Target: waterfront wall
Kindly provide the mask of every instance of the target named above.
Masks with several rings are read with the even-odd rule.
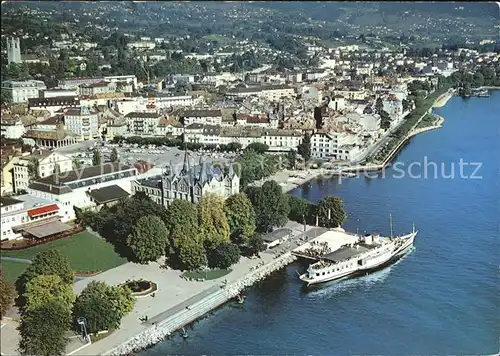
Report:
[[[184,309],[150,327],[144,331],[117,347],[105,353],[104,355],[125,355],[134,353],[162,341],[172,333],[186,325],[200,318],[209,312],[234,298],[245,288],[250,286],[264,278],[273,272],[285,267],[296,259],[289,251],[265,265],[249,273],[244,277],[233,283],[222,288],[217,287],[212,294],[191,305],[189,309]]]

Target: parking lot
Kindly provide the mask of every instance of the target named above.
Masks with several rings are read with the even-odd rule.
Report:
[[[130,145],[123,144],[121,148],[118,144],[105,143],[94,141],[86,141],[74,145],[58,149],[57,152],[72,157],[77,157],[83,167],[92,165],[93,150],[94,148],[100,151],[103,162],[109,161],[112,150],[116,148],[120,162],[127,164],[131,164],[141,160],[152,164],[157,167],[162,167],[171,164],[181,164],[184,159],[184,151],[174,147],[159,146],[161,147]],[[190,164],[197,164],[202,156],[204,161],[223,162],[228,162],[234,160],[236,154],[206,152],[188,151],[188,156],[190,159]]]

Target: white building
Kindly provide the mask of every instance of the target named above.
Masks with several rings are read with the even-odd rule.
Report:
[[[349,161],[353,160],[362,153],[360,152],[358,136],[346,133],[330,132],[316,132],[311,137],[311,149],[312,157],[317,158],[334,160],[335,161]]]
[[[131,112],[124,116],[126,121],[127,127],[127,133],[132,135],[145,136],[153,136],[157,135],[157,129],[160,122],[161,115],[157,113],[153,112]]]
[[[208,110],[202,109],[204,110],[185,110],[180,113],[179,118],[180,116],[180,121],[184,126],[188,126],[192,124],[213,125],[221,125],[222,121],[222,112],[220,109],[216,110]]]
[[[80,108],[72,108],[67,110],[64,114],[64,123],[67,130],[79,136],[83,140],[91,140],[99,137],[99,116],[98,112],[85,106],[81,106]]]
[[[30,155],[19,157],[18,161],[14,164],[12,178],[15,191],[26,190],[31,179],[29,166],[34,165],[35,159],[38,163],[38,169],[37,173],[38,177],[43,178],[52,175],[56,169],[56,165],[58,166],[58,170],[62,173],[70,171],[73,169],[72,159],[59,153],[48,151],[40,150]]]
[[[78,92],[77,89],[46,89],[48,90],[41,91],[40,94],[40,98],[46,99],[50,98],[63,97],[74,97],[78,96]]]
[[[38,80],[16,81],[8,80],[3,82],[2,83],[1,90],[6,93],[12,102],[13,103],[23,103],[28,102],[28,99],[35,98],[39,98],[39,91],[48,89],[43,81]]]
[[[185,142],[198,143],[205,145],[226,145],[233,142],[241,144],[243,148],[254,142],[262,143],[268,145],[270,151],[288,151],[292,149],[296,149],[304,136],[300,131],[279,129],[273,129],[258,127],[243,126],[223,127],[216,125],[210,125],[192,124],[185,128],[184,136]]]
[[[10,122],[2,121],[0,126],[1,130],[1,135],[6,138],[9,139],[17,139],[21,137],[26,131],[24,126],[20,120],[14,122]]]
[[[25,229],[30,231],[30,226],[44,222],[54,221],[58,220],[67,221],[64,216],[60,216],[60,207],[58,203],[41,198],[34,197],[26,194],[17,196],[15,198],[7,197],[1,197],[1,240],[10,240],[22,238],[22,233]]]
[[[234,97],[243,98],[253,96],[265,98],[271,101],[278,101],[282,98],[292,98],[296,96],[296,93],[294,88],[287,85],[275,85],[271,86],[259,87],[237,88],[231,90],[226,93],[226,96],[234,98]]]
[[[86,77],[72,78],[64,79],[59,81],[59,87],[62,89],[73,89],[78,87],[81,85],[87,85],[97,83],[104,81],[115,82],[124,82],[132,84],[135,89],[138,83],[137,82],[137,77],[134,75],[120,75],[118,76],[91,77]]]
[[[75,207],[83,209],[94,205],[94,200],[89,193],[94,190],[101,188],[112,186],[117,186],[123,190],[130,194],[131,188],[131,180],[137,178],[139,173],[136,167],[123,165],[119,163],[111,163],[98,166],[94,166],[71,171],[59,176],[52,175],[38,180],[30,184],[26,191],[31,195],[56,202],[61,206],[61,215],[70,220],[75,219]]]

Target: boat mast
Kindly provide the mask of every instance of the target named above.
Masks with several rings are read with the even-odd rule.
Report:
[[[390,212],[390,236],[392,240],[393,237],[393,230],[392,219],[392,215]]]
[[[413,222],[413,231],[411,232],[415,233],[415,225]]]

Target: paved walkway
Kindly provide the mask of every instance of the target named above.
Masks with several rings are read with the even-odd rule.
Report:
[[[1,349],[1,355],[19,355],[19,352],[17,351],[19,340],[19,334],[17,330],[19,323],[11,319],[5,318],[1,320],[0,338],[1,344],[0,343]]]
[[[4,256],[0,256],[1,261],[2,260],[6,260],[18,262],[30,264],[32,263],[32,261],[27,259],[20,258],[8,257]]]
[[[74,287],[75,293],[80,293],[91,280],[101,280],[112,285],[123,283],[128,279],[135,279],[142,278],[153,281],[159,286],[154,298],[150,296],[138,298],[134,310],[128,315],[123,318],[121,327],[111,335],[75,353],[75,355],[93,355],[102,354],[118,346],[148,328],[152,322],[158,322],[173,315],[187,306],[192,305],[220,287],[224,279],[229,284],[234,283],[248,274],[251,267],[255,267],[263,261],[267,264],[274,259],[277,252],[282,253],[285,249],[290,250],[296,247],[296,240],[305,235],[314,237],[327,229],[308,226],[308,231],[303,234],[303,225],[292,222],[286,225],[294,231],[292,239],[283,245],[261,253],[261,258],[257,259],[241,258],[239,263],[232,267],[232,272],[216,280],[205,281],[201,282],[189,281],[180,278],[180,271],[159,268],[159,263],[151,263],[147,265],[141,265],[130,263],[112,269],[93,277],[75,283]],[[148,316],[148,322],[144,323],[139,319]]]

